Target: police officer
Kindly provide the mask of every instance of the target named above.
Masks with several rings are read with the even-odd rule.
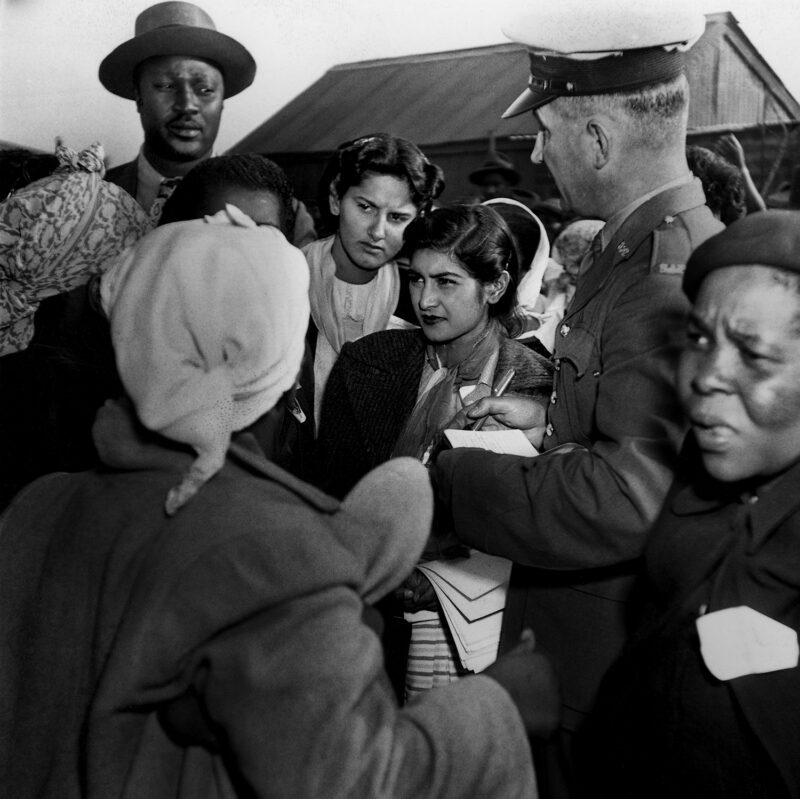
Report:
[[[576,796],[581,788],[571,760],[572,738],[591,710],[600,679],[624,642],[626,604],[646,536],[671,483],[675,459],[685,430],[671,381],[688,304],[681,291],[681,276],[691,250],[722,227],[707,208],[700,182],[691,175],[684,157],[689,87],[684,71],[684,53],[704,31],[704,17],[696,10],[671,6],[669,16],[614,0],[582,8],[562,3],[519,18],[505,29],[507,36],[528,46],[531,76],[527,88],[505,113],[506,117],[532,111],[539,130],[531,160],[548,166],[567,209],[605,222],[581,268],[574,297],[557,332],[554,352],[556,376],[540,457],[528,459],[473,450],[448,450],[437,459],[432,472],[441,505],[452,517],[457,535],[465,542],[515,561],[504,619],[503,641],[512,642],[524,625],[533,627],[540,645],[553,655],[562,684],[562,730],[537,760],[538,774],[544,797]],[[489,414],[512,427],[531,428],[535,423],[527,403],[517,397],[482,399],[471,414],[476,418]]]

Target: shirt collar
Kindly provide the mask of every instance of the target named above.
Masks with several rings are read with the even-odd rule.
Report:
[[[636,210],[658,194],[676,187],[691,183],[695,179],[692,173],[688,171],[686,175],[665,183],[637,198],[610,217],[599,233],[602,249],[606,247],[628,217],[632,215]]]
[[[149,211],[157,195],[161,181],[165,179],[150,163],[145,156],[142,146],[137,159],[137,194],[136,198],[139,203],[144,209]]]
[[[137,159],[137,193],[136,198],[139,203],[145,210],[149,211],[158,194],[160,185],[167,177],[158,172],[154,166],[148,161],[144,153],[144,149],[142,144]],[[210,158],[216,154],[212,152]]]

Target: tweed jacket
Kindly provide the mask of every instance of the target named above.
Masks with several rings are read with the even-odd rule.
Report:
[[[398,537],[390,525],[367,519],[366,501],[340,503],[267,462],[247,434],[239,435],[222,470],[174,517],[164,515],[164,498],[194,457],[151,436],[144,442],[123,426],[98,444],[107,468],[87,473],[47,475],[24,490],[0,519],[0,793],[4,797],[199,799],[313,797],[535,797],[535,784],[523,723],[510,696],[495,680],[478,674],[399,711],[383,667],[378,634],[364,619],[368,602],[392,588],[412,568],[425,542],[430,515],[430,493],[416,463],[395,478],[413,482],[419,526]]]
[[[322,407],[318,448],[322,466],[321,484],[333,495],[342,496],[366,472],[389,459],[404,425],[415,404],[424,365],[426,342],[420,330],[380,331],[344,345],[329,378]],[[499,374],[512,367],[517,371],[508,391],[543,398],[548,396],[552,385],[552,367],[548,361],[516,341],[503,338],[496,370]]]
[[[647,201],[629,216],[587,272],[579,278],[576,292],[557,333],[554,355],[555,375],[544,454],[531,460],[468,450],[443,452],[433,467],[439,501],[451,511],[458,536],[470,545],[515,561],[505,615],[503,647],[512,644],[525,626],[532,626],[543,646],[553,654],[562,682],[566,728],[574,728],[592,705],[600,678],[619,651],[626,634],[625,603],[649,529],[668,491],[685,427],[672,383],[689,305],[681,289],[682,273],[691,250],[722,227],[706,206],[699,180],[664,191]]]

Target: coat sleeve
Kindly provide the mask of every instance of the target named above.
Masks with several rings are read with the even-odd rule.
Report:
[[[536,797],[536,791],[528,745],[521,719],[508,693],[489,677],[475,676],[429,694],[400,710],[383,670],[380,645],[376,634],[361,622],[363,604],[351,588],[335,587],[318,594],[300,598],[260,613],[221,633],[194,653],[186,669],[217,739],[231,754],[225,760],[256,797],[366,797],[400,799],[407,797]]]
[[[612,307],[601,335],[602,369],[581,379],[596,380],[592,423],[595,429],[591,446],[564,445],[530,459],[493,454],[477,450],[454,450],[442,453],[432,469],[439,503],[450,512],[457,534],[468,544],[525,565],[555,570],[570,570],[614,565],[640,556],[647,532],[665,497],[672,478],[674,463],[685,429],[672,382],[688,306],[676,285],[676,276],[649,276],[644,280],[632,283]]]
[[[319,464],[318,485],[331,495],[342,498],[374,464],[366,460],[365,445],[348,391],[348,376],[352,368],[350,362],[349,345],[345,344],[332,369],[325,388],[324,398],[320,413],[317,453]]]

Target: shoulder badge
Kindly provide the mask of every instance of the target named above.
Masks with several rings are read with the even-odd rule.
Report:
[[[653,246],[650,267],[650,273],[664,275],[682,276],[691,251],[691,243],[686,228],[674,217],[667,217],[662,225],[653,232]]]

